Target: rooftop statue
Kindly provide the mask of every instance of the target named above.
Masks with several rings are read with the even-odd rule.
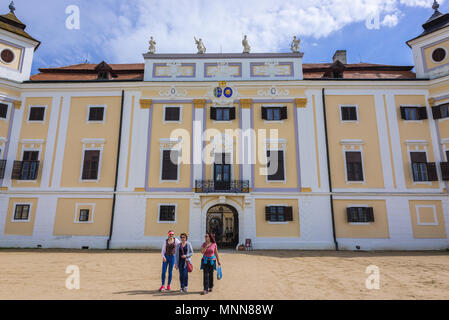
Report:
[[[156,41],[154,40],[152,36],[150,37],[149,46],[149,53],[151,54],[155,54],[156,52]]]
[[[299,51],[300,39],[297,39],[297,38],[295,35],[291,44],[291,51],[294,53],[298,53]]]
[[[197,46],[198,52],[196,53],[201,54],[202,54],[206,53],[206,48],[203,43],[201,37],[198,41],[195,36],[194,39]]]
[[[243,38],[242,43],[244,50],[243,48],[243,53],[250,53],[251,47],[250,47],[247,39],[247,35],[244,35],[244,40]]]

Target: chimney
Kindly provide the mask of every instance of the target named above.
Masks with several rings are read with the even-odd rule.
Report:
[[[337,60],[339,61],[343,64],[347,64],[347,51],[345,50],[337,50],[334,55],[333,58],[333,62],[334,64]]]

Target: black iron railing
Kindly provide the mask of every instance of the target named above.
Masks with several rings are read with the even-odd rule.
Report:
[[[250,193],[249,180],[234,180],[227,182],[222,182],[211,180],[197,180],[195,183],[195,192],[198,193]]]
[[[0,160],[0,179],[4,179],[6,164],[6,160]]]
[[[26,181],[37,180],[39,171],[39,167],[40,163],[39,161],[14,161],[13,169],[11,179],[14,180],[22,180]]]

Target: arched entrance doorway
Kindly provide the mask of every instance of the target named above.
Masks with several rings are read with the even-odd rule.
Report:
[[[230,247],[235,248],[238,243],[239,239],[239,227],[238,214],[237,210],[233,207],[229,205],[224,204],[220,204],[210,208],[207,213],[206,224],[206,231],[211,232],[214,236],[216,240],[219,247]]]

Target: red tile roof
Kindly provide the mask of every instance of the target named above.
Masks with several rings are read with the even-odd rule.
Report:
[[[363,63],[356,64],[346,64],[343,75],[343,79],[416,79],[416,75],[412,70],[414,66],[397,66]],[[38,74],[31,76],[31,81],[92,81],[98,79],[98,72],[94,69],[99,65],[95,64],[82,63],[73,65],[55,68],[40,68]],[[129,80],[142,81],[144,74],[144,63],[138,63],[136,64],[109,64],[113,71],[115,77],[111,81]],[[303,66],[304,79],[325,79],[324,74],[330,70],[332,63],[304,63]]]

